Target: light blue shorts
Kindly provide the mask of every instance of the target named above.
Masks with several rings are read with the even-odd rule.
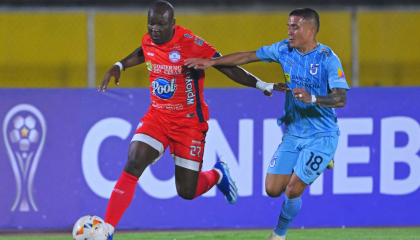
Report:
[[[285,174],[290,175],[294,172],[304,182],[310,185],[315,181],[318,176],[322,173],[334,156],[337,147],[339,135],[327,136],[308,138],[300,138],[286,133],[283,137],[282,143],[281,143],[271,159],[267,173],[274,174]]]

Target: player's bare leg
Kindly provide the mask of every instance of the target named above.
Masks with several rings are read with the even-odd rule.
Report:
[[[301,197],[304,191],[307,186],[307,184],[300,179],[294,172],[291,176],[289,181],[286,187],[285,194],[285,200],[283,204],[280,216],[279,215],[278,225],[268,239],[271,240],[280,239],[284,239],[287,231],[292,221],[296,217],[299,212],[301,208]]]
[[[292,175],[288,174],[273,174],[267,173],[266,177],[265,186],[267,195],[271,197],[280,197],[286,189],[287,186],[290,180]]]
[[[237,188],[234,182],[231,177],[226,163],[222,162],[217,162],[212,170],[208,171],[204,171],[200,172],[188,169],[177,165],[175,169],[176,186],[177,190],[179,196],[187,200],[191,200],[205,193],[209,190],[214,186],[217,185],[218,189],[223,193],[227,201],[231,204],[235,203],[237,199]]]
[[[179,196],[187,200],[191,200],[195,198],[198,181],[199,176],[199,172],[197,171],[192,170],[179,166],[175,166],[175,172],[176,188]]]
[[[108,239],[112,239],[114,230],[125,211],[130,204],[133,198],[136,185],[139,178],[149,164],[150,165],[159,155],[159,152],[144,142],[137,141],[133,141],[130,145],[127,162],[121,176],[117,182],[111,195],[105,215],[105,219],[110,235]]]

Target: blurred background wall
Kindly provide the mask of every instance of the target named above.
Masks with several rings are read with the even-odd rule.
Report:
[[[376,0],[359,2],[332,1],[314,2],[297,1],[295,7],[286,1],[236,1],[232,0],[218,1],[202,1],[197,5],[191,1],[171,1],[174,5],[177,24],[188,28],[211,44],[224,55],[238,51],[255,50],[264,45],[269,45],[287,38],[287,21],[289,12],[297,7],[309,6],[318,11],[321,19],[321,26],[317,41],[331,47],[341,60],[348,82],[351,86],[411,86],[420,85],[416,76],[420,76],[420,32],[417,28],[420,24],[420,7],[416,6],[420,1],[406,1]],[[0,70],[1,76],[0,87],[96,87],[109,68],[141,45],[141,38],[147,31],[147,8],[153,1],[68,1],[38,1],[32,0],[10,1],[0,0]],[[244,66],[252,73],[267,82],[280,82],[284,81],[281,67],[277,64],[256,63]],[[142,65],[123,72],[120,82],[121,87],[145,87],[149,85],[146,67]],[[206,87],[226,87],[239,86],[213,69],[207,71]]]

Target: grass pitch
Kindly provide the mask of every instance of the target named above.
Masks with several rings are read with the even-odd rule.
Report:
[[[398,228],[394,229],[389,228],[385,229],[307,229],[301,230],[293,229],[288,231],[287,240],[301,240],[305,239],[310,240],[387,240],[385,239],[394,240],[420,240],[420,228]],[[242,239],[250,240],[267,239],[271,232],[271,230],[257,230],[253,231],[249,230],[239,231],[219,231],[170,232],[158,232],[136,233],[125,233],[117,234],[114,238],[114,240],[196,240],[208,240],[212,239],[231,240],[244,240]],[[43,235],[35,236],[31,234],[25,234],[25,236],[0,236],[0,240],[72,240],[71,233],[66,236],[61,235],[57,236],[41,236]]]

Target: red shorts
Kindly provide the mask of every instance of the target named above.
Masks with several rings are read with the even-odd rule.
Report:
[[[189,119],[185,117],[177,117],[162,113],[156,110],[149,110],[141,120],[133,138],[132,141],[139,141],[144,142],[159,151],[161,156],[169,144],[170,147],[170,151],[175,160],[175,164],[182,167],[196,171],[201,171],[202,162],[204,150],[206,134],[208,130],[208,126],[207,122],[199,122],[195,119]]]

